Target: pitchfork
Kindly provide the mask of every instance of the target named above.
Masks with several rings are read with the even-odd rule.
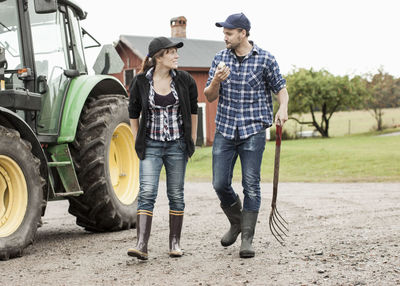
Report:
[[[287,236],[287,232],[289,231],[288,226],[288,222],[280,215],[276,206],[277,197],[278,189],[279,171],[280,159],[280,150],[282,135],[282,126],[277,124],[276,127],[276,137],[275,160],[274,167],[273,190],[273,194],[271,206],[271,210],[269,218],[269,227],[272,234],[281,245],[284,246],[284,237]]]

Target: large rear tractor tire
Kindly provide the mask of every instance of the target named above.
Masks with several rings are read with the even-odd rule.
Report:
[[[40,175],[39,171],[40,165],[40,160],[31,153],[31,144],[20,138],[20,134],[15,130],[0,126],[0,260],[5,260],[15,257],[22,256],[23,250],[29,245],[33,243],[39,222],[41,217],[43,198],[43,188],[44,180]]]
[[[84,194],[78,197],[69,197],[70,204],[69,212],[77,217],[76,223],[90,231],[100,232],[107,231],[114,231],[133,228],[136,222],[136,211],[139,186],[139,160],[134,149],[133,136],[129,125],[128,102],[123,95],[99,95],[97,96],[89,97],[83,109],[78,126],[76,139],[72,145],[71,150],[80,185]]]

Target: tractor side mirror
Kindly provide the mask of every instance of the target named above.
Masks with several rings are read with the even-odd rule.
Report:
[[[36,0],[34,1],[35,7],[35,12],[39,14],[43,14],[56,12],[57,10],[57,0]]]
[[[39,94],[43,94],[47,93],[48,89],[47,80],[46,76],[42,75],[39,75],[37,78],[37,89]]]

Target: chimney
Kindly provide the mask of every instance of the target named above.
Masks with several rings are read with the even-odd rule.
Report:
[[[176,17],[171,19],[170,21],[171,31],[171,37],[174,38],[186,38],[186,25],[187,19],[183,16],[179,16],[181,17]]]

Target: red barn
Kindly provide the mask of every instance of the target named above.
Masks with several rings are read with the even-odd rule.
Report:
[[[212,145],[215,129],[215,120],[217,101],[210,103],[207,101],[203,92],[207,81],[209,69],[214,56],[217,52],[225,48],[225,43],[222,41],[216,41],[189,39],[186,38],[186,17],[179,17],[171,19],[171,41],[180,41],[184,43],[183,48],[179,49],[179,69],[187,71],[192,75],[197,84],[198,91],[199,113],[198,140],[197,145]],[[141,68],[142,62],[146,55],[149,42],[154,38],[152,37],[125,35],[121,35],[115,47],[117,51],[124,63],[123,71],[119,74],[114,74],[125,86],[128,89],[130,83],[134,76],[138,73]]]

